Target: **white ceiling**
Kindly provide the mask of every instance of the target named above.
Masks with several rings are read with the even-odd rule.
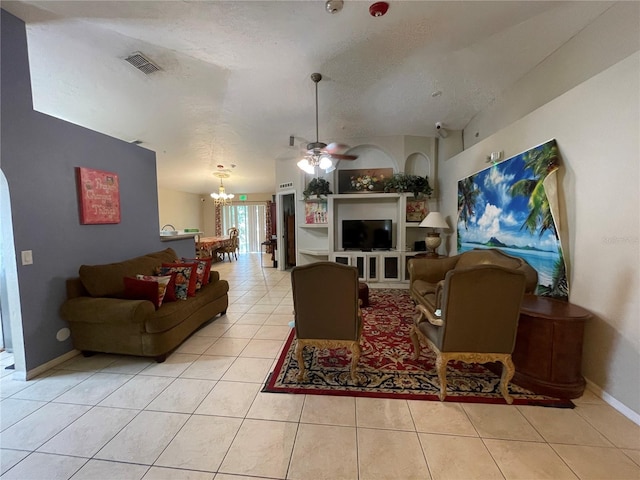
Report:
[[[290,1],[40,1],[16,2],[3,0],[2,8],[26,21],[35,109],[126,141],[142,140],[142,146],[156,151],[159,187],[200,194],[217,190],[218,180],[212,176],[219,164],[233,171],[225,183],[228,193],[266,193],[275,191],[275,160],[298,157],[300,142],[315,140],[314,86],[309,74],[319,71],[325,77],[319,84],[319,137],[324,143],[352,138],[394,135],[434,136],[437,120],[452,130],[463,129],[472,117],[613,4],[609,2],[391,1],[387,15],[376,18],[369,15],[370,2],[346,0],[342,12],[327,14],[324,0]],[[122,59],[139,50],[163,69],[147,77]],[[289,147],[289,135],[296,136],[296,148]]]

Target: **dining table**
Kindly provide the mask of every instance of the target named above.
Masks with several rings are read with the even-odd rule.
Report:
[[[210,236],[208,237],[200,237],[200,239],[196,241],[198,251],[203,252],[206,256],[213,257],[216,250],[224,247],[231,246],[232,241],[229,236]]]

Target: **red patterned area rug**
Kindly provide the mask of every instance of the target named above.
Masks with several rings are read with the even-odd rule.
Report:
[[[351,353],[346,349],[320,349],[308,347],[303,351],[308,376],[304,383],[299,383],[296,378],[299,371],[295,355],[295,332],[293,328],[274,370],[263,388],[264,392],[302,394],[337,395],[438,401],[439,383],[435,367],[435,354],[424,345],[418,360],[412,360],[413,346],[409,336],[414,306],[407,290],[391,289],[370,289],[370,306],[362,309],[364,321],[361,343],[362,352],[358,366],[359,385],[353,385],[350,376]],[[507,404],[499,390],[500,377],[482,365],[450,361],[447,368],[447,395],[444,401]],[[567,408],[575,406],[570,400],[539,395],[511,383],[509,389],[516,405],[537,405]]]

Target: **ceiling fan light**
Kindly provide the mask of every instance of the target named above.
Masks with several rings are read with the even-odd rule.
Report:
[[[315,170],[313,165],[307,160],[309,159],[304,158],[297,163],[297,166],[302,170],[309,174],[313,174]]]
[[[319,167],[324,170],[326,170],[331,167],[333,166],[333,162],[331,161],[330,157],[326,155],[322,155],[320,158]]]

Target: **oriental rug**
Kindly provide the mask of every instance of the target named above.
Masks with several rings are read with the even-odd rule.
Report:
[[[362,309],[364,323],[361,344],[362,351],[357,370],[359,385],[353,385],[350,376],[351,353],[345,348],[331,349],[305,348],[304,354],[307,376],[304,382],[297,382],[298,366],[295,356],[295,332],[293,328],[272,373],[263,388],[263,392],[282,393],[354,396],[438,401],[439,383],[435,366],[435,354],[423,344],[420,357],[412,361],[413,345],[409,336],[415,306],[407,290],[393,289],[370,289],[370,306]],[[468,364],[461,362],[450,361],[447,368],[447,395],[444,401],[507,404],[499,390],[500,377],[481,364]],[[570,400],[540,395],[510,383],[509,389],[516,405],[536,405],[569,408],[574,406]]]

